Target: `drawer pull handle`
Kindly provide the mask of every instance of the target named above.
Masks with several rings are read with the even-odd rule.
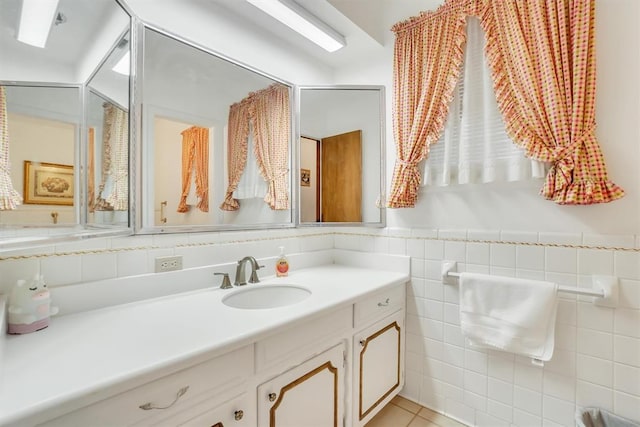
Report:
[[[166,406],[157,406],[154,404],[150,402],[144,404],[139,406],[140,409],[146,410],[159,409],[157,410],[167,409],[171,407],[188,391],[189,387],[190,386],[186,386],[179,389],[174,400],[169,404]]]
[[[269,401],[271,402],[275,401],[277,397],[276,393],[269,393],[268,398]]]
[[[244,415],[242,410],[238,410],[234,412],[234,418],[237,422],[238,421],[242,420],[243,416]]]
[[[390,299],[388,298],[384,301],[386,302],[378,302],[378,304],[376,304],[380,307],[384,307],[389,305],[390,301]]]
[[[219,422],[215,424],[211,427],[224,427],[223,423],[221,422]]]

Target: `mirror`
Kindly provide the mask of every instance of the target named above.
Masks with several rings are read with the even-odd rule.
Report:
[[[86,200],[86,187],[83,173],[85,160],[83,109],[85,102],[83,85],[94,73],[130,26],[130,17],[117,0],[94,0],[90,2],[81,2],[74,0],[59,0],[44,48],[17,41],[17,32],[20,24],[22,0],[3,0],[0,22],[0,48],[4,59],[0,68],[0,82],[7,90],[8,143],[11,166],[11,182],[25,201],[14,209],[0,209],[0,250],[9,250],[90,237],[101,233],[86,222],[85,212],[80,206],[80,200]],[[118,100],[120,105],[129,106],[128,78],[125,78],[125,89],[116,93],[101,87],[100,91]],[[129,234],[127,221],[109,221],[119,226],[106,231],[107,235]],[[50,136],[53,129],[60,133],[66,133],[64,148],[57,147]],[[29,133],[24,133],[20,126],[28,126]],[[29,193],[25,194],[24,183],[28,184]],[[56,140],[63,138],[56,133]]]
[[[74,226],[77,220],[76,209],[74,209],[77,184],[77,173],[74,168],[75,152],[80,136],[81,112],[80,86],[34,86],[4,85],[6,116],[3,123],[7,133],[5,143],[8,143],[10,181],[20,200],[14,209],[0,209],[0,221],[6,230],[14,229],[27,224],[31,226],[49,226],[57,228]]]
[[[291,144],[291,86],[232,62],[200,47],[187,43],[159,30],[145,27],[142,90],[142,200],[140,225],[136,229],[142,233],[154,233],[203,230],[261,228],[293,225],[290,184]]]
[[[114,225],[129,226],[129,102],[130,36],[127,30],[120,38],[107,57],[89,81],[86,102],[86,175],[86,203],[83,207],[86,211],[87,224],[96,225]]]
[[[300,225],[321,224],[361,224],[371,226],[385,226],[385,210],[379,207],[384,202],[381,196],[384,192],[384,86],[334,86],[330,87],[300,87],[299,92],[299,183]]]

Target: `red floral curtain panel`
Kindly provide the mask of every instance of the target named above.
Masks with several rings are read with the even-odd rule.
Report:
[[[233,198],[233,193],[237,188],[246,165],[248,150],[249,120],[249,109],[247,100],[242,101],[231,105],[229,112],[228,124],[227,163],[228,186],[224,200],[219,209],[230,211],[238,210],[240,205],[237,199]]]
[[[438,138],[447,114],[452,88],[458,78],[466,15],[478,15],[487,37],[486,51],[499,107],[506,124],[507,131],[515,143],[524,148],[528,157],[553,163],[540,194],[560,204],[588,204],[609,202],[624,196],[624,191],[608,179],[603,156],[595,137],[595,87],[594,0],[567,1],[563,0],[530,1],[510,0],[449,0],[435,12],[427,12],[393,27],[396,34],[394,71],[395,98],[394,113],[394,130],[397,147],[397,160],[388,207],[414,207],[416,202],[420,176],[415,165],[428,154],[428,146]]]
[[[95,199],[95,128],[92,127],[88,129],[88,149],[87,154],[88,158],[87,175],[87,189],[88,211],[90,213],[94,213],[96,200]]]
[[[246,165],[248,150],[249,125],[253,125],[254,152],[260,173],[270,186],[264,200],[274,210],[284,210],[289,209],[288,175],[290,127],[290,111],[289,88],[279,84],[274,84],[263,90],[250,93],[248,97],[230,107],[228,127],[228,178],[229,182],[225,199],[220,208],[229,211],[237,210],[239,206],[238,200],[233,198],[233,193],[236,189]]]
[[[396,35],[394,51],[394,85],[393,128],[396,145],[396,160],[388,206],[392,208],[414,207],[417,201],[417,195],[421,180],[418,163],[427,157],[429,146],[437,141],[444,127],[454,89],[459,78],[463,56],[463,46],[466,40],[465,27],[465,14],[460,4],[449,2],[435,12],[424,13],[419,16],[397,24],[392,29]]]
[[[288,176],[290,124],[289,88],[275,83],[267,89],[251,94],[250,115],[253,126],[255,146],[254,151],[260,172],[264,179],[268,182],[269,188],[264,200],[273,210],[285,210],[289,208],[288,187]]]
[[[123,211],[128,210],[128,201],[129,197],[128,188],[129,177],[128,172],[128,153],[129,149],[128,138],[128,112],[110,103],[104,103],[102,138],[102,152],[101,179],[94,205],[95,210],[110,211],[110,210]]]
[[[0,86],[0,210],[11,210],[16,209],[18,205],[22,203],[22,198],[14,188],[11,180],[10,173],[9,143],[8,123],[6,101],[6,94],[4,86]]]
[[[595,11],[594,0],[501,1],[491,0],[479,14],[487,36],[487,54],[492,71],[498,104],[506,124],[507,131],[516,144],[524,148],[529,157],[553,163],[541,192],[545,198],[561,204],[590,204],[608,202],[623,197],[624,191],[608,179],[604,158],[595,137],[595,58],[594,29]]]
[[[200,199],[196,207],[203,212],[208,212],[209,204],[208,163],[209,165],[209,130],[205,128],[193,126],[182,132],[182,192],[177,211],[183,213],[189,211],[189,205],[187,205],[187,199],[191,185],[191,177],[195,173],[196,196]]]

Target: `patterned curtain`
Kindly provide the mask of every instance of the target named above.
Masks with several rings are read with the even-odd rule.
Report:
[[[186,212],[190,209],[186,202],[190,189],[192,172],[195,170],[196,195],[199,199],[197,206],[202,212],[208,212],[209,191],[208,176],[209,142],[209,130],[201,127],[192,126],[181,133],[183,137],[182,142],[182,193],[177,212]]]
[[[490,0],[479,14],[487,36],[487,54],[493,77],[498,104],[506,124],[507,131],[515,142],[526,150],[527,155],[538,160],[553,162],[541,192],[545,198],[561,204],[589,204],[609,202],[621,198],[625,192],[608,179],[604,158],[595,137],[595,60],[594,29],[595,11],[594,0],[569,1],[563,0],[531,1],[503,0]]]
[[[459,78],[463,56],[463,46],[466,40],[465,27],[465,14],[463,7],[468,1],[448,2],[434,12],[424,12],[418,16],[392,26],[396,36],[394,51],[394,85],[393,128],[396,145],[396,158],[388,207],[392,208],[415,207],[421,179],[418,163],[428,156],[429,146],[437,141],[444,127],[456,84]]]
[[[95,195],[95,128],[92,127],[88,129],[88,161],[87,172],[88,176],[87,185],[87,189],[88,209],[89,213],[95,212],[95,202],[96,204]]]
[[[95,210],[109,210],[124,211],[128,210],[128,201],[129,197],[128,188],[128,127],[129,121],[127,112],[110,103],[105,103],[103,116],[102,167],[101,183],[98,189],[98,194],[95,205]]]
[[[567,1],[563,0],[530,1],[512,0],[448,0],[439,9],[397,24],[392,28],[396,34],[394,65],[394,134],[397,146],[397,159],[393,179],[389,207],[415,207],[420,177],[415,165],[428,154],[428,148],[438,137],[442,130],[454,86],[459,74],[466,16],[478,15],[487,38],[486,52],[499,107],[509,135],[516,144],[524,148],[528,157],[552,163],[541,195],[560,204],[589,204],[613,201],[623,196],[624,191],[608,179],[603,157],[595,136],[595,98],[594,0]]]
[[[234,211],[239,209],[239,204],[238,200],[233,198],[233,193],[236,189],[246,165],[248,148],[249,122],[249,111],[248,102],[244,100],[230,106],[228,124],[228,141],[227,146],[228,154],[227,158],[228,180],[228,186],[224,200],[219,209],[229,211]]]
[[[22,199],[18,192],[14,189],[11,181],[10,170],[9,145],[8,124],[5,88],[0,85],[0,210],[14,210],[21,203]]]
[[[279,84],[275,84],[266,89],[250,94],[250,116],[253,126],[255,146],[254,151],[260,172],[264,179],[268,182],[269,188],[264,200],[273,210],[289,210],[288,185],[287,176],[289,171],[288,166],[290,130],[290,113],[289,88]]]

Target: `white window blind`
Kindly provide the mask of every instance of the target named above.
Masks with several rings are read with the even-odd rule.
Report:
[[[544,177],[546,173],[546,164],[524,157],[524,151],[515,145],[506,133],[505,126],[496,101],[491,75],[484,54],[485,39],[478,18],[469,17],[467,24],[467,39],[462,74],[455,91],[444,131],[437,143],[431,145],[428,158],[423,163],[423,185],[443,186],[456,184],[485,183],[503,181],[518,181]]]
[[[267,193],[268,189],[268,185],[260,173],[256,157],[254,153],[254,148],[253,127],[250,123],[249,129],[248,142],[248,151],[246,165],[234,194],[235,199],[240,199],[263,198]]]

